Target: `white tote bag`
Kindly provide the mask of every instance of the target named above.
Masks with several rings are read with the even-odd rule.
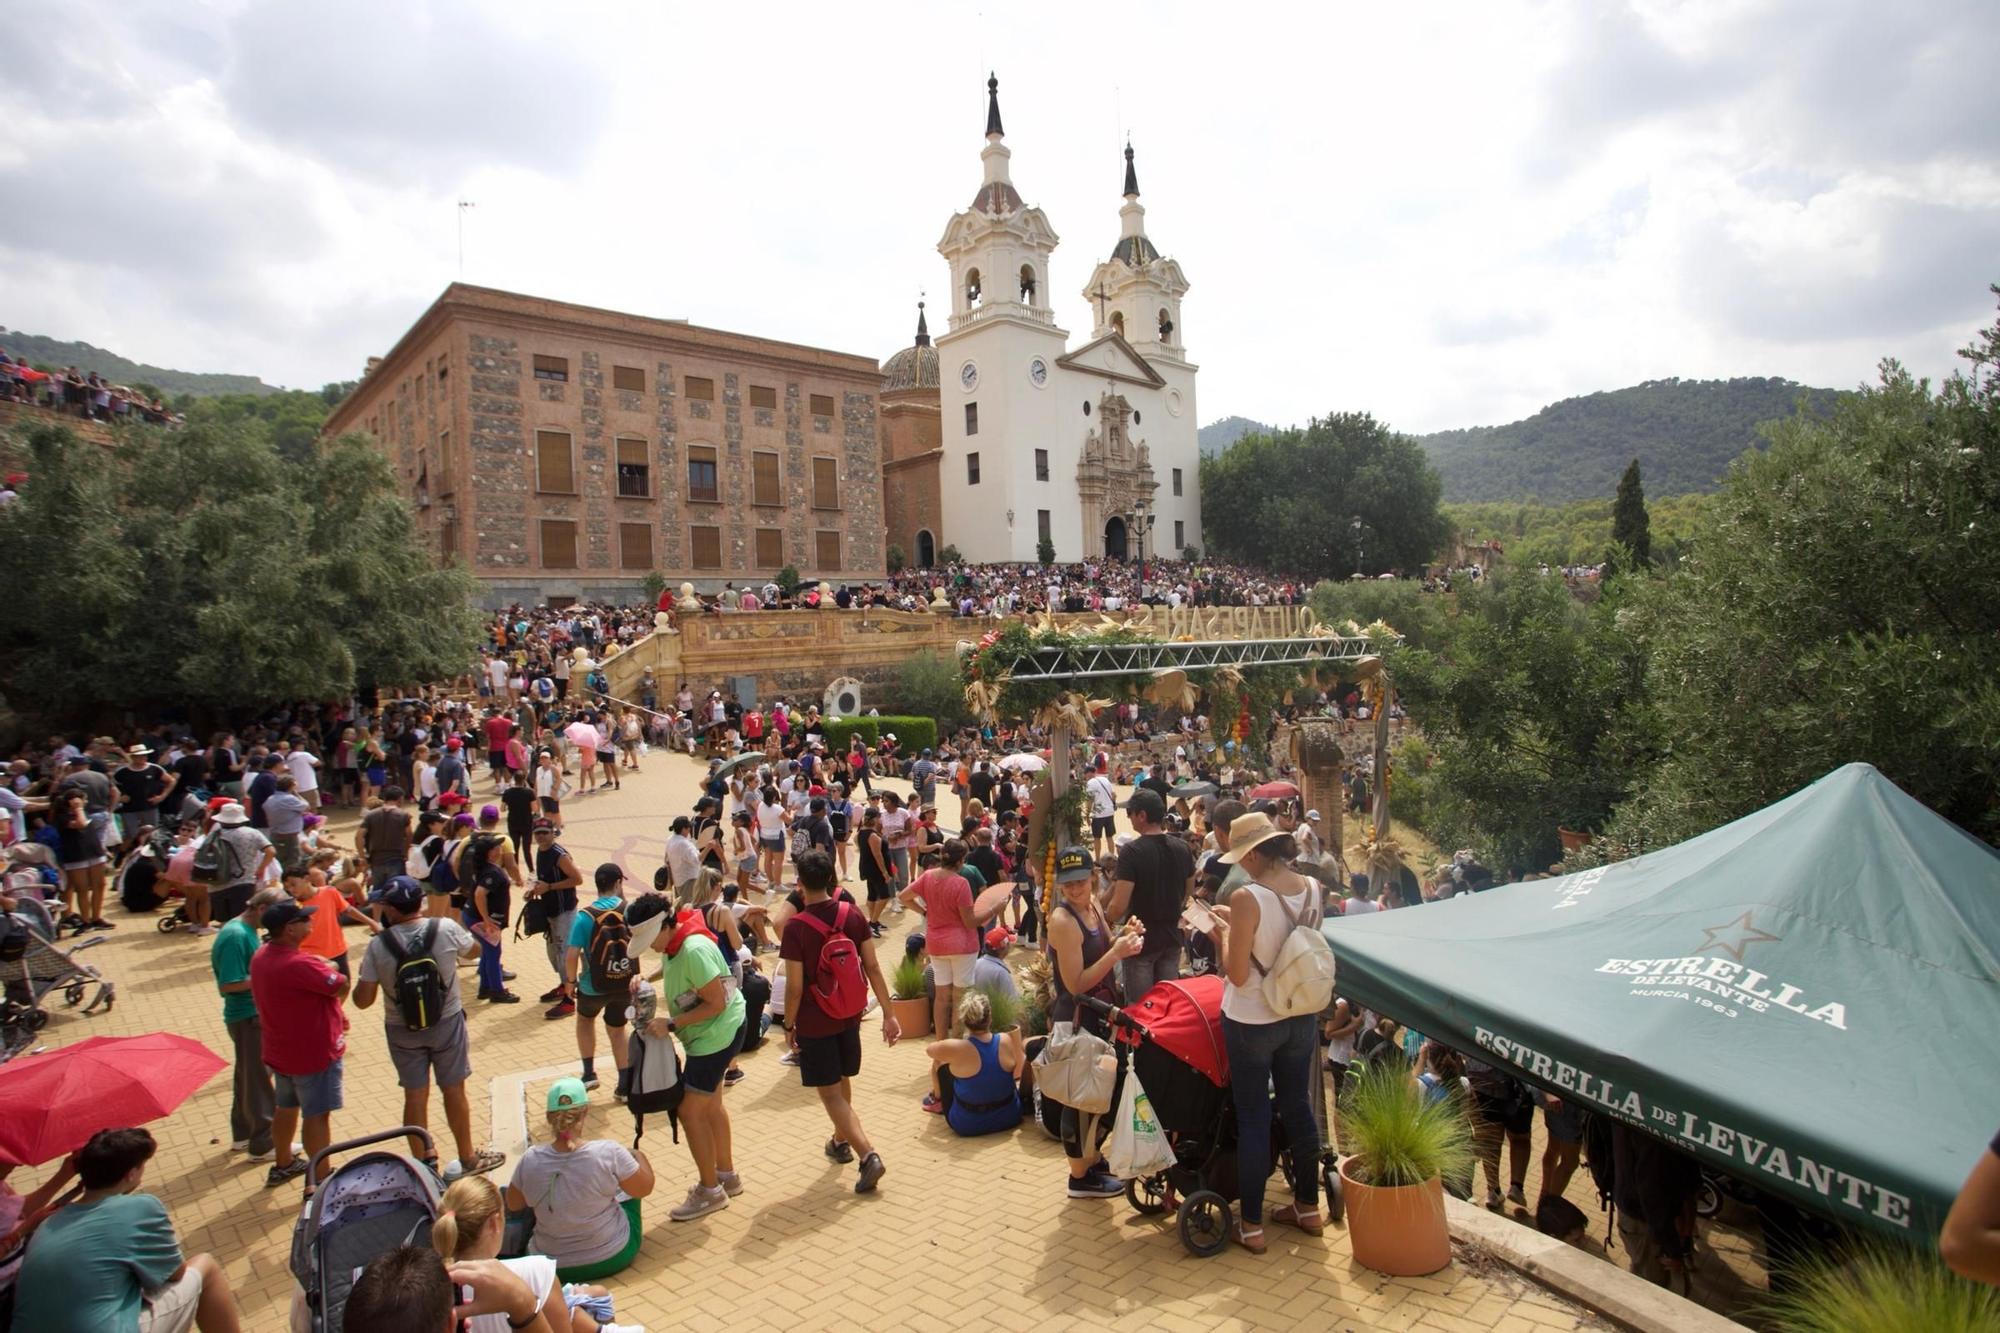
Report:
[[[1106,1166],[1113,1175],[1129,1179],[1152,1176],[1175,1164],[1176,1158],[1165,1132],[1152,1110],[1149,1099],[1140,1083],[1135,1069],[1128,1068],[1111,1137],[1106,1149]]]

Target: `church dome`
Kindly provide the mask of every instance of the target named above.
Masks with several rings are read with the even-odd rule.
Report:
[[[928,345],[904,347],[883,364],[884,392],[912,389],[937,389],[940,385],[939,357],[935,348]]]
[[[919,319],[913,344],[898,351],[883,364],[884,392],[917,389],[938,389],[941,383],[939,356],[929,336],[922,302],[919,302]]]

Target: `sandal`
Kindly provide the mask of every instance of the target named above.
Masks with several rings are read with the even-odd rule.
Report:
[[[1274,1208],[1271,1213],[1272,1221],[1292,1226],[1310,1235],[1317,1236],[1323,1234],[1325,1222],[1318,1206],[1302,1209],[1296,1204],[1286,1204]]]
[[[459,1178],[469,1175],[480,1175],[504,1165],[507,1160],[505,1154],[490,1146],[479,1149],[470,1162],[461,1162]]]
[[[1267,1251],[1262,1226],[1247,1226],[1238,1219],[1232,1225],[1232,1239],[1251,1253],[1261,1255]]]

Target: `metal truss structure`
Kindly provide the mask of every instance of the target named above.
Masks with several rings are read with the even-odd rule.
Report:
[[[1168,670],[1196,671],[1224,666],[1306,665],[1323,662],[1354,662],[1380,653],[1380,646],[1361,636],[1323,636],[1291,638],[1185,642],[1143,641],[1076,647],[1055,646],[1036,648],[1013,663],[1010,675],[1012,682],[1078,680],[1160,672]]]

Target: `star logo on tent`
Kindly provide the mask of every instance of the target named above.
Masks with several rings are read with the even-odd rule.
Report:
[[[1765,932],[1754,925],[1751,912],[1746,911],[1742,916],[1723,926],[1704,928],[1704,942],[1696,952],[1719,949],[1731,956],[1734,961],[1741,963],[1745,949],[1748,945],[1761,942],[1778,942],[1781,937]]]

